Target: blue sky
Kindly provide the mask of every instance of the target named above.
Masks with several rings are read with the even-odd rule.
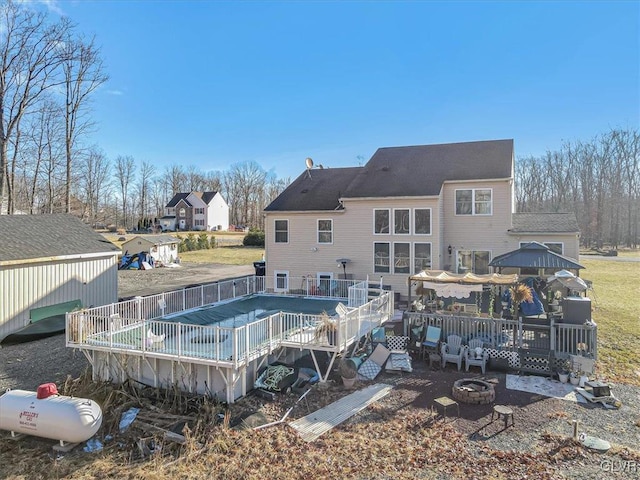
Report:
[[[640,121],[640,2],[478,2],[362,2],[64,1],[44,1],[53,12],[70,17],[86,35],[95,34],[111,79],[95,96],[94,113],[99,129],[92,140],[111,158],[123,154],[164,167],[171,164],[192,165],[203,171],[223,171],[232,163],[252,160],[281,177],[295,177],[303,171],[306,156],[327,167],[353,166],[366,162],[378,147],[513,138],[517,156],[536,155],[559,148],[563,140],[588,140],[613,128],[638,128]]]

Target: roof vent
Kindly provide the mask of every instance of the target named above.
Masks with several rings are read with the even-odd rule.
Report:
[[[308,189],[304,189],[300,192],[302,193],[305,194],[303,193],[308,193]]]
[[[387,166],[385,166],[381,168],[381,170],[387,172],[385,171],[389,171],[389,167]]]

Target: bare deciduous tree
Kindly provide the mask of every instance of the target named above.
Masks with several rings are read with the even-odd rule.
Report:
[[[101,210],[103,211],[107,198],[109,197],[112,186],[110,181],[111,167],[110,163],[105,154],[94,147],[90,149],[87,155],[83,156],[79,166],[80,173],[79,192],[80,198],[87,207],[88,220],[92,224],[96,224]]]
[[[92,128],[93,123],[87,115],[90,97],[96,90],[100,86],[108,80],[108,76],[104,71],[103,64],[99,49],[95,46],[94,39],[87,41],[67,35],[61,51],[65,90],[65,139],[66,173],[65,209],[68,214],[71,210],[72,166],[79,138],[82,134],[86,133]]]
[[[225,189],[228,197],[227,201],[230,205],[232,223],[252,226],[256,226],[257,220],[249,213],[253,213],[250,206],[256,203],[260,192],[263,190],[267,176],[267,172],[259,165],[256,162],[249,161],[232,165],[224,177]]]
[[[141,164],[140,173],[140,177],[138,183],[139,205],[140,205],[139,218],[138,223],[144,222],[148,217],[150,213],[148,203],[149,201],[151,185],[154,181],[155,167],[152,163],[145,161]]]
[[[127,207],[129,204],[129,188],[135,173],[135,162],[132,156],[117,156],[115,163],[115,177],[120,187],[121,203],[122,209],[123,227],[127,229]]]
[[[9,141],[16,133],[20,123],[25,114],[43,95],[46,91],[60,85],[60,80],[55,76],[61,61],[59,47],[69,29],[70,23],[66,18],[52,24],[48,24],[46,15],[22,7],[11,0],[0,6],[0,81],[0,210],[2,210],[8,169],[9,149]]]

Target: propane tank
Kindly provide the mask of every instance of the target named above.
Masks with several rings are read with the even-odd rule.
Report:
[[[100,407],[94,400],[58,395],[55,384],[45,384],[38,387],[38,393],[24,390],[9,390],[0,397],[0,429],[30,435],[71,443],[78,443],[89,439],[97,432],[101,425],[102,419],[102,412]]]

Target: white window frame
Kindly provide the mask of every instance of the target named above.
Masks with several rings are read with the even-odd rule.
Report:
[[[459,250],[456,250],[455,255],[456,269],[456,273],[469,273],[484,274],[489,273],[487,266],[487,272],[477,272],[476,266],[475,257],[477,253],[488,253],[488,263],[490,263],[492,258],[492,252],[489,250],[483,250],[479,249],[475,250],[467,249],[463,249]],[[462,252],[469,252],[471,256],[471,267],[469,270],[461,271],[460,267],[459,256]]]
[[[178,211],[178,216],[181,218],[186,218],[186,209],[183,207],[181,207]]]
[[[432,235],[432,209],[430,208],[414,208],[413,211],[413,221],[414,235]],[[417,232],[417,229],[416,212],[420,210],[425,210],[429,211],[429,224],[428,228],[429,232],[425,233]]]
[[[417,268],[416,262],[418,258],[416,254],[416,245],[429,245],[429,264],[427,268],[429,269],[433,268],[433,247],[432,242],[413,242],[412,255],[413,253],[413,261],[412,263],[414,272],[412,274],[416,274],[423,270],[423,267]]]
[[[317,222],[317,243],[320,244],[333,244],[333,220],[331,219],[318,219]],[[320,230],[320,222],[330,222],[330,230]],[[330,241],[321,241],[320,237],[321,233],[329,233],[330,237]]]
[[[373,210],[373,228],[372,230],[374,235],[390,235],[391,230],[392,226],[392,214],[390,209],[388,208],[377,208]],[[388,215],[388,217],[387,232],[376,232],[376,212],[378,212],[379,211],[386,211]]]
[[[393,274],[403,275],[411,273],[412,257],[411,252],[411,242],[393,242],[393,250],[392,254],[393,262]],[[406,266],[397,266],[399,259],[397,259],[396,256],[397,245],[406,245],[407,247],[408,255],[406,261]],[[401,263],[405,262],[403,258]],[[399,271],[396,269],[403,269]]]
[[[194,207],[194,215],[204,215],[205,212],[204,211],[205,209],[200,207],[196,207],[195,209]]]
[[[274,243],[281,244],[288,244],[289,242],[290,231],[289,226],[289,220],[287,219],[274,219]],[[287,240],[285,241],[278,241],[278,234],[279,232],[283,232],[283,230],[278,231],[276,227],[277,223],[278,222],[286,222],[287,227],[286,231],[287,235]]]
[[[394,235],[411,235],[411,208],[393,208],[393,216],[392,220],[393,228]],[[400,211],[405,211],[407,215],[407,221],[408,223],[407,227],[407,231],[401,233],[396,230],[396,212]]]
[[[493,188],[462,188],[460,189],[455,189],[454,194],[454,214],[457,216],[467,217],[468,216],[492,216],[493,212]],[[489,213],[476,213],[476,191],[489,191],[491,198],[489,202]],[[471,212],[467,214],[465,213],[458,213],[458,206],[457,193],[460,191],[471,191]]]
[[[374,273],[391,273],[391,264],[390,266],[392,255],[391,246],[390,242],[374,242],[373,249],[373,257]],[[387,263],[386,267],[383,265],[378,265],[376,262],[376,244],[382,244],[387,245],[388,249],[388,256],[386,257]],[[379,270],[380,267],[383,270]]]
[[[273,273],[274,277],[274,292],[287,292],[289,289],[289,271],[276,270],[275,269]],[[284,286],[282,287],[279,286],[279,280],[284,278]]]

